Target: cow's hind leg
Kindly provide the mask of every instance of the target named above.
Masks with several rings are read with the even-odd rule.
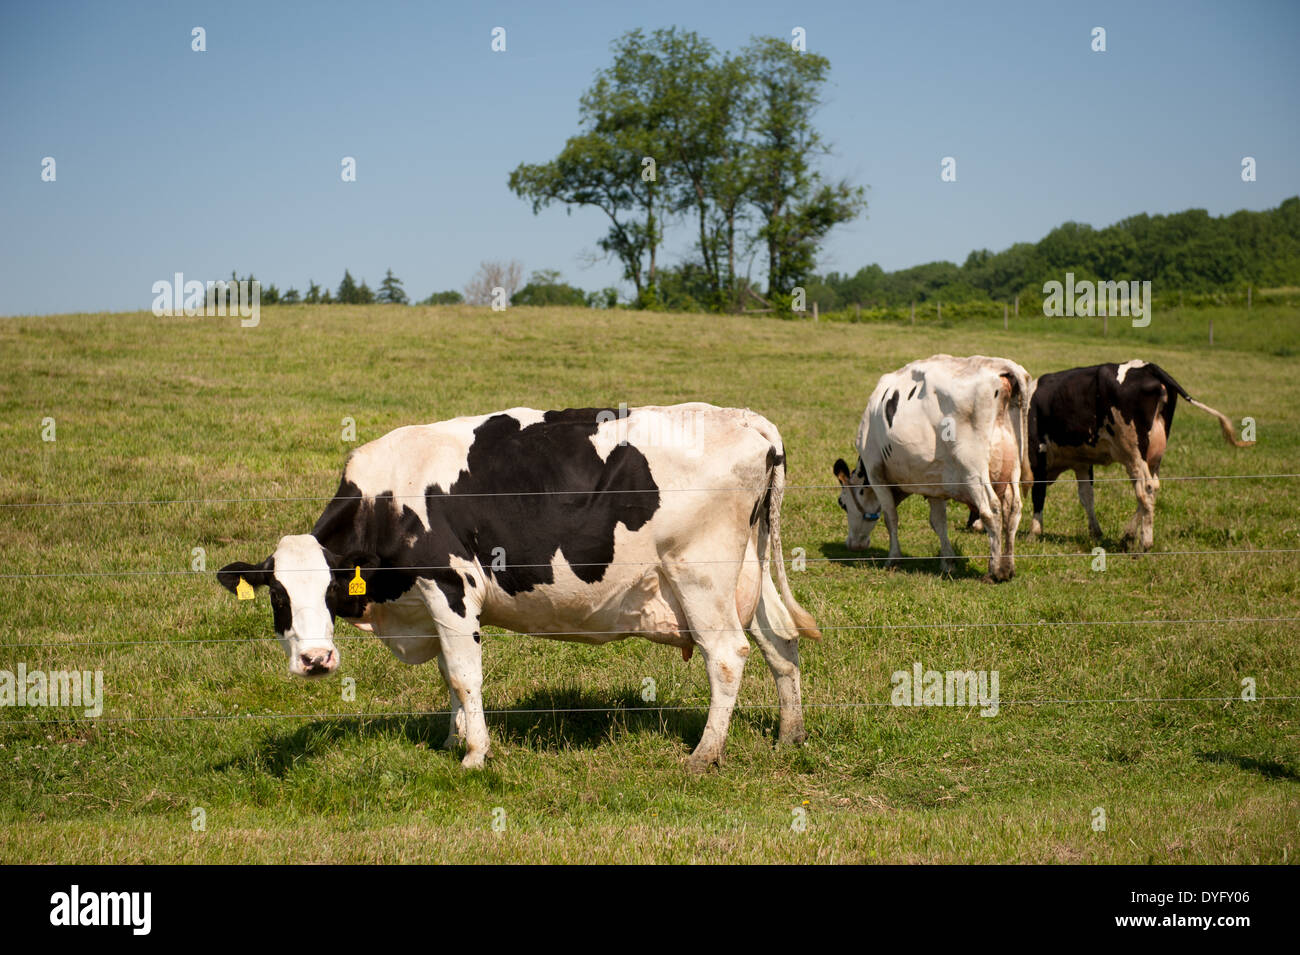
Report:
[[[1102,531],[1095,515],[1094,488],[1094,473],[1093,466],[1089,465],[1086,469],[1081,466],[1074,469],[1077,485],[1079,499],[1087,518],[1090,536],[1094,539],[1099,539],[1102,535]]]
[[[1159,485],[1159,479],[1150,472],[1145,461],[1136,458],[1125,465],[1132,480],[1137,504],[1136,512],[1124,531],[1122,542],[1127,547],[1131,541],[1136,544],[1138,551],[1148,551],[1153,544],[1155,495]]]
[[[1015,540],[1022,512],[1022,506],[1018,482],[1012,480],[997,486],[1001,496],[1002,536],[1002,555],[999,572],[997,579],[1005,581],[1014,578]]]
[[[751,648],[734,606],[734,580],[729,587],[722,580],[708,581],[701,579],[696,584],[683,586],[679,581],[674,581],[693,639],[701,651],[710,685],[710,703],[706,724],[700,741],[686,763],[689,770],[701,772],[721,762],[730,721],[741,685],[743,669]]]
[[[775,585],[768,574],[764,571],[760,599],[749,631],[760,649],[776,683],[780,713],[778,741],[784,744],[798,745],[806,739],[801,702],[801,685],[799,665],[799,650],[796,624],[782,602]]]
[[[942,574],[949,575],[953,573],[955,565],[955,554],[949,539],[947,529],[947,500],[939,498],[929,498],[930,513],[929,518],[931,527],[939,538],[940,546],[940,569]]]
[[[989,582],[998,582],[1005,580],[1003,564],[1003,522],[1007,517],[991,483],[982,482],[968,486],[968,493],[977,508],[990,544],[990,553],[987,573],[984,579]]]

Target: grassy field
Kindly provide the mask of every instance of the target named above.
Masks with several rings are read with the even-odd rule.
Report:
[[[1300,595],[1300,510],[1297,479],[1170,480],[1193,475],[1258,475],[1300,472],[1300,375],[1288,353],[1300,313],[1272,316],[1281,337],[1256,334],[1211,350],[1155,320],[1145,337],[1087,338],[1061,323],[990,329],[566,310],[299,306],[265,309],[255,330],[228,319],[155,318],[147,313],[0,319],[0,503],[143,501],[152,503],[0,508],[2,628],[0,669],[103,669],[105,718],[75,718],[68,710],[0,708],[0,862],[343,861],[758,861],[1295,862],[1300,841]],[[693,777],[683,764],[703,725],[708,690],[701,659],[632,639],[603,650],[490,632],[485,640],[485,690],[494,755],[485,771],[469,773],[437,746],[446,733],[446,692],[434,666],[405,667],[376,642],[340,624],[341,675],[355,679],[356,700],[343,700],[340,678],[308,683],[288,677],[265,598],[239,604],[208,575],[189,573],[194,547],[205,548],[207,568],[265,557],[282,534],[306,532],[334,489],[346,451],[341,422],[351,416],[361,443],[400,425],[504,408],[667,403],[688,399],[754,408],[779,424],[791,459],[784,542],[809,557],[791,583],[827,636],[802,648],[809,742],[800,749],[775,748],[775,689],[758,655],[751,660],[722,771]],[[1036,373],[1104,360],[1155,359],[1203,402],[1258,423],[1255,449],[1227,448],[1211,418],[1180,406],[1156,514],[1156,552],[1140,559],[1113,553],[1099,573],[1070,481],[1049,493],[1045,537],[1019,540],[1018,578],[1000,587],[981,583],[985,537],[953,533],[966,561],[954,580],[941,580],[923,501],[903,504],[903,566],[843,559],[844,518],[830,490],[832,460],[849,456],[858,418],[879,373],[934,352],[1008,355]],[[999,670],[1002,711],[989,719],[968,708],[891,708],[890,674],[917,661],[931,669]],[[1113,550],[1135,503],[1118,467],[1099,472],[1098,514]],[[1252,703],[1188,699],[1238,697],[1248,676],[1263,699]],[[640,700],[643,678],[657,681],[659,709]],[[42,441],[43,418],[55,418],[56,441]],[[869,556],[884,555],[883,528]]]

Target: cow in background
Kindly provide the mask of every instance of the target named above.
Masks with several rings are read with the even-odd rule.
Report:
[[[1021,513],[1020,481],[1027,472],[1027,423],[1030,377],[1024,368],[1006,358],[933,356],[881,377],[868,402],[857,433],[858,462],[851,471],[842,458],[832,468],[841,487],[839,502],[848,518],[847,548],[863,551],[882,513],[890,535],[890,559],[899,560],[897,504],[912,493],[929,499],[931,525],[940,540],[941,571],[951,573],[955,555],[947,535],[946,500],[962,501],[978,513],[991,543],[987,580],[1004,581],[1014,576],[1014,541]]]
[[[1094,511],[1093,482],[1095,465],[1123,464],[1133,482],[1138,508],[1123,534],[1124,544],[1135,541],[1143,552],[1153,544],[1155,495],[1160,485],[1158,471],[1167,446],[1178,396],[1218,419],[1226,442],[1240,448],[1255,443],[1237,440],[1232,424],[1224,414],[1192,398],[1168,373],[1156,364],[1134,359],[1122,364],[1108,363],[1045,374],[1034,382],[1029,415],[1030,462],[1033,474],[1033,534],[1041,534],[1044,502],[1048,486],[1065,470],[1073,470],[1077,478],[1079,499],[1087,516],[1090,534],[1095,538],[1102,536]]]

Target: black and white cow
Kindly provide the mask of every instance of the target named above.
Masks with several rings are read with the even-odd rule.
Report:
[[[870,398],[857,432],[858,465],[851,471],[843,459],[835,461],[832,470],[841,486],[839,501],[848,518],[847,548],[864,550],[882,513],[890,535],[890,559],[900,559],[897,504],[912,493],[930,500],[930,524],[940,539],[941,571],[951,573],[954,553],[947,535],[946,501],[963,501],[979,514],[990,541],[988,580],[1008,580],[1014,575],[1014,542],[1021,511],[1020,483],[1025,467],[1025,443],[1029,377],[1024,368],[1006,358],[935,356],[882,376]]]
[[[1135,360],[1121,364],[1109,363],[1045,374],[1036,380],[1030,404],[1029,428],[1032,473],[1033,534],[1042,534],[1043,507],[1048,486],[1065,470],[1075,471],[1079,498],[1086,514],[1091,535],[1100,538],[1102,531],[1095,517],[1093,491],[1094,466],[1119,463],[1125,467],[1134,487],[1138,507],[1122,536],[1125,544],[1135,541],[1143,552],[1153,544],[1155,495],[1160,485],[1158,471],[1166,449],[1178,396],[1218,419],[1226,442],[1241,448],[1255,443],[1237,440],[1232,423],[1220,412],[1192,398],[1167,372],[1153,363]]]
[[[490,747],[482,699],[481,628],[486,625],[553,638],[601,644],[633,635],[681,648],[685,660],[700,647],[712,692],[706,728],[687,765],[698,771],[720,760],[749,648],[746,631],[755,639],[777,683],[782,743],[804,740],[797,637],[821,637],[813,620],[790,591],[781,545],[780,514],[786,479],[784,446],[777,428],[758,413],[696,404],[626,410],[588,409],[543,412],[525,408],[395,430],[350,454],[336,495],[308,535],[285,536],[262,564],[233,563],[220,570],[219,581],[234,592],[241,581],[269,587],[275,628],[295,675],[325,675],[340,665],[332,627],[339,616],[382,638],[399,659],[414,664],[436,659],[450,693],[452,717],[447,746],[465,744],[464,767],[481,767]],[[357,567],[365,584],[365,596],[348,595]]]

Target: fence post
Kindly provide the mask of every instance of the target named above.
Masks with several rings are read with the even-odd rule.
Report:
[[[937,318],[941,323],[942,319],[942,310],[941,301],[936,301],[937,311]]]
[[[1004,301],[1004,331],[1008,329],[1008,313],[1009,309],[1008,305]]]
[[[1213,320],[1214,319],[1210,318],[1209,323],[1209,345],[1212,347],[1214,343],[1213,326]]]
[[[1016,294],[1014,302],[1014,309],[1015,317],[1019,318],[1019,296]]]
[[[910,320],[912,325],[915,325],[915,300],[911,303],[911,307]]]
[[[816,300],[814,300],[813,305],[813,316],[815,322],[819,321],[819,311],[818,304]]]
[[[861,307],[860,303],[855,303],[855,319],[860,322],[861,318]]]
[[[1248,284],[1248,288],[1247,305],[1249,311],[1252,307],[1252,294],[1253,286]]]

